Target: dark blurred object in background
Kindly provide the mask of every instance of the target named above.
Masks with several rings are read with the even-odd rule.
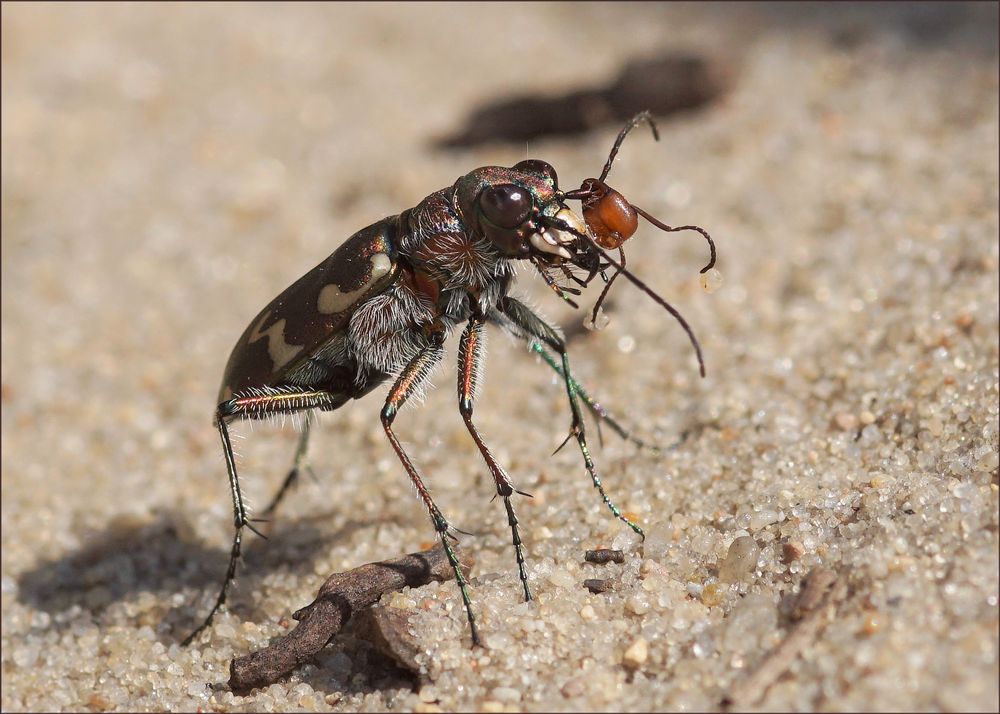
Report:
[[[605,125],[619,125],[640,111],[648,109],[658,118],[681,111],[698,109],[718,97],[729,86],[730,74],[728,66],[693,55],[670,54],[653,59],[634,61],[627,64],[617,78],[607,86],[580,90],[556,97],[528,95],[506,99],[491,103],[474,110],[465,122],[465,127],[454,134],[435,141],[435,146],[448,148],[469,146],[490,141],[524,141],[547,135],[574,135]]]

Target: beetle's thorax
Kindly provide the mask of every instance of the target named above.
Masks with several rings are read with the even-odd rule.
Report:
[[[474,295],[483,309],[491,307],[508,291],[514,272],[513,260],[501,254],[489,240],[476,234],[461,218],[453,203],[450,189],[444,189],[430,195],[419,204],[400,215],[400,252],[406,265],[404,280],[408,280],[422,297],[438,307],[441,316],[455,320],[467,319],[470,309],[469,297]]]

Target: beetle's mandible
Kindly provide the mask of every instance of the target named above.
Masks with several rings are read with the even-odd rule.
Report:
[[[398,411],[424,384],[434,366],[443,358],[445,339],[460,326],[458,397],[460,413],[492,476],[508,517],[524,598],[531,599],[517,517],[511,499],[516,490],[508,474],[496,461],[473,423],[473,407],[483,355],[483,329],[490,322],[526,341],[562,377],[572,416],[569,438],[575,438],[590,478],[611,512],[642,536],[642,529],[623,515],[606,494],[588,448],[580,401],[622,436],[630,436],[572,376],[563,335],[510,293],[518,261],[530,264],[558,295],[575,306],[573,295],[599,275],[607,282],[594,314],[615,277],[624,275],[678,319],[695,347],[702,375],[704,368],[699,345],[681,315],[626,268],[622,245],[636,231],[638,214],[664,230],[699,230],[709,242],[712,258],[702,273],[715,265],[715,247],[707,233],[695,226],[672,228],[658,221],[603,183],[626,133],[644,120],[657,132],[646,111],[628,122],[618,136],[599,179],[588,179],[576,190],[561,192],[555,169],[543,160],[528,159],[511,167],[485,166],[460,177],[452,186],[432,193],[415,207],[365,227],[278,296],[253,319],[236,344],[226,366],[214,419],[222,444],[233,502],[235,533],[224,582],[208,617],[184,642],[189,644],[224,604],[240,558],[244,528],[256,532],[243,499],[228,427],[237,417],[253,419],[313,410],[332,411],[392,380],[381,414],[383,430],[424,504],[454,570],[475,645],[480,640],[466,582],[451,544],[451,526],[426,489],[420,474],[392,430]],[[273,511],[303,467],[310,427],[306,418],[292,469],[266,511]],[[568,199],[582,201],[583,220],[566,205]],[[618,260],[607,251],[618,250]]]

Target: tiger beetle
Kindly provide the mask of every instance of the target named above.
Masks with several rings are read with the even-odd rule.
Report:
[[[595,316],[613,280],[622,274],[678,319],[696,351],[702,377],[705,368],[698,341],[680,314],[627,269],[622,244],[636,232],[638,215],[665,231],[698,230],[708,241],[712,256],[703,273],[715,264],[715,248],[709,235],[696,226],[668,227],[628,201],[604,182],[625,136],[644,120],[659,138],[648,111],[634,116],[619,133],[599,179],[589,178],[577,190],[560,191],[555,168],[543,161],[529,158],[510,167],[491,166],[475,169],[401,214],[385,218],[357,232],[327,258],[287,288],[255,317],[237,342],[226,367],[213,421],[222,443],[233,503],[235,532],[223,585],[206,620],[183,642],[189,645],[224,605],[240,559],[244,528],[258,534],[241,492],[228,425],[237,418],[256,419],[314,410],[333,411],[393,379],[380,415],[385,434],[423,502],[452,566],[469,621],[473,644],[481,644],[466,581],[451,543],[453,528],[433,500],[418,471],[392,429],[401,407],[425,386],[431,372],[443,356],[445,339],[462,324],[458,363],[458,403],[463,421],[484,459],[506,512],[525,601],[532,598],[512,495],[518,492],[508,474],[497,462],[473,422],[473,406],[480,382],[484,326],[489,322],[522,339],[562,378],[572,417],[569,439],[575,438],[592,483],[611,512],[642,537],[643,530],[619,510],[606,494],[588,447],[580,401],[625,439],[632,437],[572,376],[562,332],[510,294],[517,264],[529,263],[560,298],[577,308],[574,298],[599,275],[607,283],[594,310]],[[292,467],[264,514],[272,513],[303,469],[310,434],[306,417]],[[569,200],[581,200],[583,219],[565,205]]]

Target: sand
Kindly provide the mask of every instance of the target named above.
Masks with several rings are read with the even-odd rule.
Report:
[[[793,629],[790,606],[805,574],[820,565],[837,573],[847,591],[833,613],[762,699],[736,705],[771,710],[997,710],[998,704],[998,96],[996,6],[837,6],[534,5],[114,6],[4,4],[2,142],[2,706],[3,710],[713,710]],[[706,249],[697,233],[663,234],[646,225],[628,246],[629,265],[683,312],[703,344],[709,376],[699,380],[688,339],[669,315],[624,281],[613,290],[607,329],[593,333],[527,270],[518,289],[571,333],[575,372],[640,437],[677,447],[655,455],[606,433],[594,456],[610,495],[647,530],[644,543],[606,512],[572,447],[551,456],[570,424],[564,397],[550,370],[516,343],[491,331],[485,385],[475,413],[481,431],[526,497],[517,500],[535,602],[523,604],[505,515],[454,403],[455,343],[424,403],[403,409],[397,427],[443,508],[476,561],[471,588],[486,647],[472,650],[457,588],[446,581],[385,598],[381,606],[405,610],[422,648],[419,674],[402,671],[349,630],[287,680],[242,696],[208,687],[226,680],[229,661],[288,631],[290,612],[308,603],[328,573],[419,549],[435,540],[428,519],[381,431],[379,392],[319,420],[311,453],[315,475],[291,494],[264,541],[251,537],[230,609],[189,649],[178,645],[210,605],[225,566],[232,522],[224,466],[211,417],[226,356],[260,307],[359,228],[411,206],[474,167],[544,157],[568,187],[599,170],[620,123],[611,120],[580,134],[440,149],[434,140],[458,131],[474,108],[524,93],[552,96],[607,83],[631,60],[682,51],[725,69],[729,90],[704,108],[663,118],[659,145],[643,131],[628,139],[610,179],[627,197],[669,223],[703,225],[717,240],[722,286],[709,295],[698,284]],[[290,464],[296,436],[290,424],[237,426],[241,473],[252,502],[263,506]],[[585,549],[621,547],[624,564],[584,565]],[[593,595],[581,583],[588,578],[612,579],[611,591]]]

